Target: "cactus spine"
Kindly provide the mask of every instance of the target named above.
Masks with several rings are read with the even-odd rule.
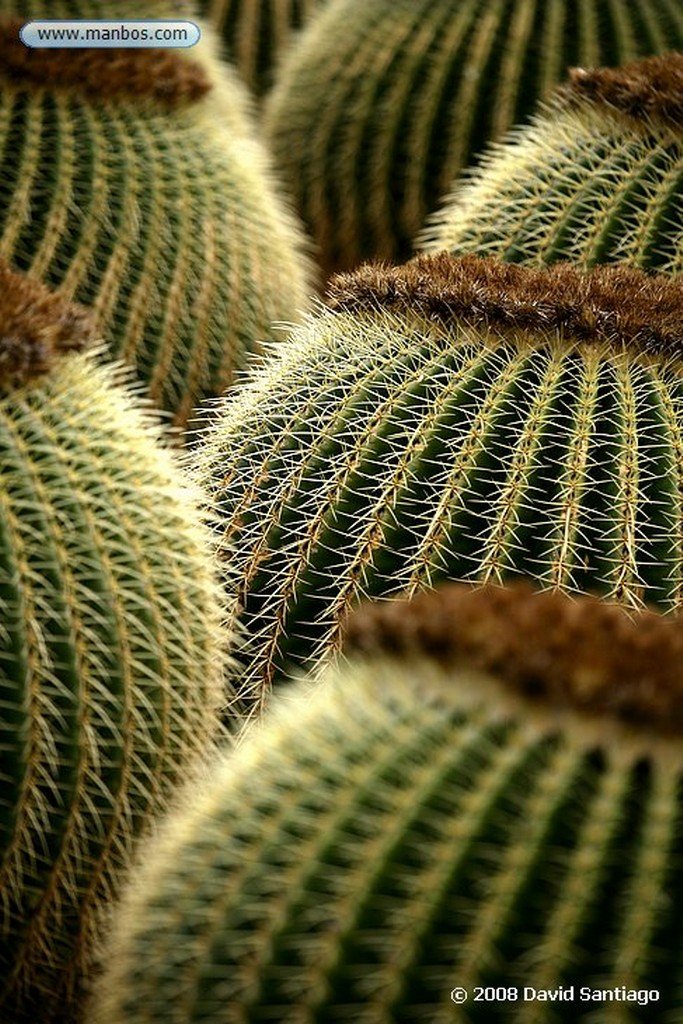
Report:
[[[0,3],[3,63],[0,73],[0,209],[0,255],[12,264],[92,309],[112,355],[133,364],[155,405],[173,414],[173,422],[182,428],[202,398],[222,392],[269,333],[271,320],[295,319],[308,300],[309,267],[299,227],[274,191],[267,157],[247,123],[242,91],[229,103],[233,83],[225,79],[211,50],[198,59],[178,51],[120,50],[114,61],[104,50],[26,50],[16,38],[21,19],[9,17],[15,7]],[[86,5],[61,5],[58,12],[50,5],[49,15],[86,14]],[[101,5],[92,4],[91,16],[102,14]],[[132,4],[120,9],[130,16]]]
[[[204,0],[201,6],[211,24],[225,41],[228,54],[253,92],[260,96],[271,86],[274,72],[291,42],[293,34],[299,31],[321,5],[321,0]]]
[[[421,257],[401,268],[368,267],[333,280],[327,301],[247,384],[225,400],[192,463],[222,522],[220,548],[228,560],[245,630],[236,692],[252,711],[259,707],[271,686],[297,665],[309,665],[336,645],[341,617],[359,597],[411,592],[445,579],[499,582],[520,571],[554,587],[607,594],[632,607],[646,601],[667,609],[680,605],[683,581],[683,441],[681,353],[683,283],[622,267],[600,267],[586,273],[561,265],[543,271],[447,254]]]
[[[79,989],[89,974],[106,912],[129,862],[134,845],[213,739],[222,684],[222,588],[215,580],[207,530],[200,520],[199,496],[181,476],[148,409],[123,381],[122,368],[98,364],[90,353],[78,352],[92,332],[83,314],[37,284],[0,266],[0,763],[0,1020],[5,1024],[69,1024],[80,1019]]]
[[[683,13],[676,0],[592,0],[578,5],[571,0],[534,4],[524,0],[464,0],[456,4],[449,0],[333,0],[322,9],[287,56],[265,108],[265,126],[278,166],[319,249],[326,271],[348,269],[365,259],[400,260],[411,254],[413,239],[461,169],[471,164],[486,144],[532,114],[538,100],[565,77],[567,65],[613,64],[683,46]]]
[[[573,70],[569,86],[560,89],[552,102],[544,106],[532,124],[513,130],[502,144],[491,146],[483,162],[455,185],[420,237],[419,246],[427,251],[476,252],[512,262],[547,264],[566,259],[586,266],[617,261],[673,275],[683,271],[683,54],[670,54],[636,61],[620,69]]]
[[[498,594],[494,588],[442,602],[438,593],[405,616],[388,604],[381,643],[333,671],[311,696],[306,682],[242,748],[224,761],[205,790],[167,823],[161,842],[149,851],[118,912],[91,1024],[237,1024],[246,1021],[358,1021],[364,1024],[465,1024],[601,1024],[682,1019],[680,942],[683,763],[679,744],[683,716],[680,625],[642,612],[632,624],[624,610],[560,595]],[[575,994],[558,1002],[524,999],[524,987]],[[503,998],[475,1001],[476,987],[517,990]],[[451,1003],[450,992],[458,984],[470,993],[466,1005]]]

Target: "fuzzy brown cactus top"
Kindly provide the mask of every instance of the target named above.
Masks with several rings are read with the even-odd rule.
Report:
[[[453,583],[418,595],[410,600],[364,604],[347,619],[343,650],[350,656],[390,655],[398,657],[423,656],[448,666],[473,668],[500,679],[524,696],[544,699],[551,704],[654,728],[670,735],[683,733],[683,622],[679,616],[667,617],[645,610],[631,616],[624,608],[592,597],[573,598],[559,592],[537,592],[526,581],[505,587],[489,586],[478,588]]]
[[[586,102],[605,105],[613,110],[639,121],[650,119],[655,119],[680,132],[683,127],[683,53],[672,52],[667,54],[632,61],[618,67],[580,68],[571,68],[569,85],[559,88],[557,95],[560,102],[571,106]]]
[[[84,350],[94,339],[95,332],[91,317],[85,309],[64,299],[39,282],[10,269],[6,261],[0,259],[0,392],[30,382],[46,373],[61,353]]]
[[[676,356],[683,352],[683,281],[663,275],[644,276],[641,272],[622,265],[593,268],[590,274],[565,262],[546,269],[532,269],[472,255],[458,257],[445,253],[418,256],[407,264],[395,267],[367,264],[357,270],[331,278],[325,303],[332,309],[353,312],[378,309],[421,316],[447,323],[461,319],[470,324],[481,324],[506,331],[547,333],[560,331],[574,338],[634,347],[641,351]]]

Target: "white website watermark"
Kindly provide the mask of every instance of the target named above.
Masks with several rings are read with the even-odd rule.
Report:
[[[20,28],[19,37],[25,46],[32,48],[110,48],[114,47],[163,48],[185,48],[194,46],[202,36],[199,28],[193,21],[179,20],[56,20],[36,20],[28,22]]]
[[[632,989],[625,986],[618,986],[610,988],[594,988],[590,986],[580,986],[570,985],[547,989],[530,986],[520,987],[509,986],[491,987],[476,987],[470,990],[463,987],[455,987],[450,994],[452,1002],[460,1004],[467,1001],[496,1003],[513,1002],[589,1002],[605,1004],[609,1002],[626,1003],[636,1003],[642,1007],[660,1000],[660,992],[656,989]]]

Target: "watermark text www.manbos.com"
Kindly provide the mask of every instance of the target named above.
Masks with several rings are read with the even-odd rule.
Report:
[[[101,48],[124,47],[184,48],[194,46],[201,36],[200,28],[193,22],[185,20],[116,20],[36,20],[25,23],[19,31],[19,37],[25,46],[32,48]]]
[[[546,989],[529,986],[521,987],[475,987],[469,990],[462,987],[456,987],[451,992],[451,1000],[456,1003],[463,1003],[467,1001],[496,1003],[507,1002],[545,1002],[622,1003],[633,1003],[643,1006],[660,999],[659,991],[655,989],[632,989],[622,986],[611,988],[598,988],[571,985]]]

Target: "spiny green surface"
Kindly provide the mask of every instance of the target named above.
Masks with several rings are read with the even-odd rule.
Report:
[[[683,599],[683,374],[674,360],[641,357],[599,344],[584,344],[521,331],[503,334],[467,325],[467,317],[448,324],[424,315],[367,309],[354,314],[320,308],[247,384],[223,402],[192,463],[200,483],[208,489],[220,520],[219,550],[228,562],[244,628],[234,689],[246,709],[257,711],[270,688],[298,664],[310,665],[337,643],[340,619],[359,596],[411,592],[444,579],[498,581],[519,572],[575,592],[598,591],[634,607],[645,601],[669,610]]]
[[[203,0],[200,6],[211,25],[220,33],[226,44],[228,57],[232,60],[252,90],[259,95],[263,94],[272,84],[274,74],[285,51],[292,41],[292,35],[299,31],[321,5],[322,0]]]
[[[265,107],[265,127],[279,170],[320,250],[323,267],[330,271],[350,268],[365,259],[402,259],[411,253],[413,239],[461,169],[469,165],[486,144],[532,114],[538,100],[565,77],[567,66],[613,65],[643,55],[683,47],[683,11],[678,0],[552,0],[384,0],[331,0],[312,21],[286,59]]]
[[[683,270],[683,132],[652,118],[639,122],[610,111],[603,105],[584,102],[576,110],[557,105],[548,105],[530,125],[513,130],[502,144],[491,146],[480,166],[457,182],[417,241],[423,251],[475,252],[481,255],[492,255],[509,262],[548,264],[565,259],[588,267],[600,263],[621,262],[662,273],[677,274]]]
[[[83,94],[77,89],[22,88],[5,84],[0,89],[0,254],[14,266],[92,308],[112,355],[133,364],[155,405],[172,413],[174,423],[183,427],[202,398],[221,393],[259,348],[273,321],[294,319],[307,304],[310,276],[302,232],[276,192],[267,155],[252,133],[244,134],[244,96],[236,94],[234,124],[227,115],[231,82],[222,79],[217,63],[204,59],[216,88],[201,100],[168,112],[147,99],[138,102]],[[85,15],[85,5],[79,6],[70,16]],[[14,9],[0,6],[0,14],[14,13]],[[67,5],[49,14],[66,14]]]
[[[222,602],[196,494],[162,446],[159,428],[128,388],[121,388],[121,374],[80,355],[67,358],[45,379],[0,397],[0,905],[0,1020],[5,1024],[61,1024],[78,1020],[80,984],[90,971],[104,912],[128,867],[134,843],[209,746],[215,731],[225,640],[221,634]]]
[[[683,772],[679,749],[637,745],[610,732],[610,722],[591,729],[569,714],[560,719],[482,697],[482,678],[463,673],[443,676],[426,662],[383,660],[343,669],[310,697],[307,687],[217,769],[212,782],[167,823],[162,839],[148,853],[117,914],[104,977],[92,1006],[91,1024],[330,1024],[338,1022],[365,1024],[578,1024],[676,1024],[683,1019],[679,922],[683,911],[680,866],[683,849]],[[580,987],[658,993],[658,1002],[579,1000]],[[552,990],[575,985],[575,999],[553,1003],[522,999],[524,986]],[[475,1000],[478,988],[517,990],[502,997]],[[469,991],[468,1002],[456,1006],[449,997],[456,985]]]

